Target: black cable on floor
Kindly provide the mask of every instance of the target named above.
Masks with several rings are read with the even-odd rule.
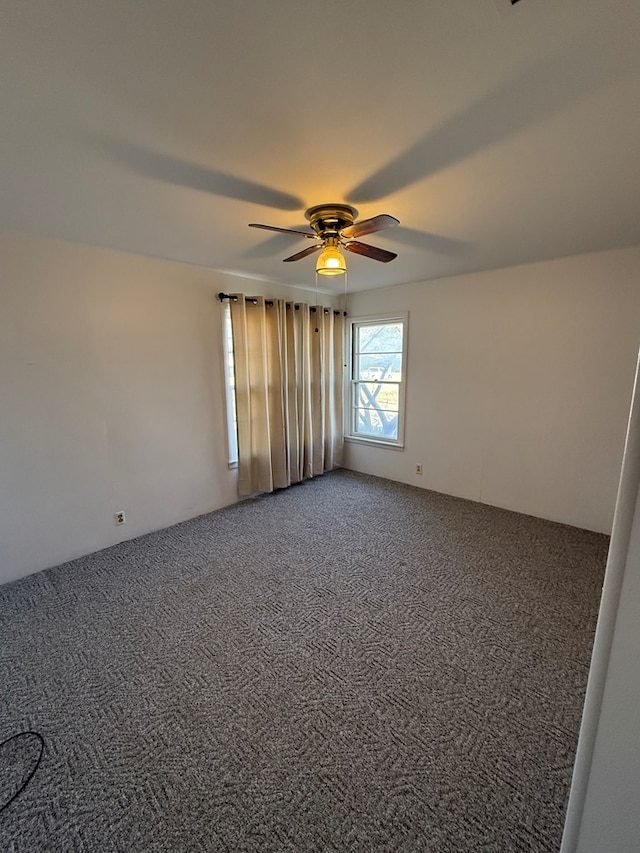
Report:
[[[40,742],[40,752],[35,765],[25,780],[15,793],[11,797],[8,801],[0,806],[0,813],[4,811],[25,789],[33,777],[39,766],[43,756],[45,743],[44,739],[40,733],[35,731],[27,730],[18,733],[8,738],[0,743],[0,749],[12,741],[27,735],[35,736]]]

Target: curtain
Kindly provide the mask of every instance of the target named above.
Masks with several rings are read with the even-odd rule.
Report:
[[[332,310],[317,306],[232,294],[230,298],[234,353],[238,441],[238,491],[241,496],[283,488],[341,465],[343,444],[342,402],[343,382],[343,317]]]

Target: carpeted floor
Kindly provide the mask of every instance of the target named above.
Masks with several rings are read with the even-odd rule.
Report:
[[[437,853],[558,851],[583,700],[608,541],[604,536],[341,470],[281,492],[202,517],[0,587],[1,678],[0,741],[23,728],[41,732],[46,744],[41,764],[25,791],[0,815],[0,851],[90,851],[427,851]],[[29,738],[0,750],[1,804],[34,764],[39,743]]]

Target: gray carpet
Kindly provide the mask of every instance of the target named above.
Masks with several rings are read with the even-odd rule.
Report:
[[[0,851],[13,851],[424,851],[431,853],[558,851],[580,719],[608,540],[604,536],[341,470],[286,490],[190,521],[0,587],[1,674],[0,741],[23,728],[39,730],[47,743],[41,764],[26,790],[0,815]],[[0,752],[4,798],[33,765],[38,743],[33,738]]]

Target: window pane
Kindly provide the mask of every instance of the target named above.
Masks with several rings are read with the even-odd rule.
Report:
[[[356,408],[354,411],[354,434],[366,436],[396,440],[398,436],[398,414],[394,412],[388,412],[372,409]]]
[[[401,440],[400,403],[403,396],[400,392],[403,380],[404,320],[381,319],[371,321],[354,322],[352,326],[351,421],[350,435],[396,443]]]
[[[399,385],[391,383],[357,383],[356,405],[361,408],[367,408],[397,412],[399,408]]]
[[[380,380],[395,381],[399,382],[402,378],[401,374],[402,366],[402,353],[373,353],[367,354],[357,355],[355,360],[356,370],[355,374],[353,378],[361,380]]]
[[[355,353],[370,352],[368,353],[379,352],[402,352],[402,322],[395,323],[373,324],[362,325],[357,327],[356,343]]]
[[[224,315],[224,347],[225,369],[226,403],[228,444],[228,456],[230,464],[236,464],[238,460],[236,403],[235,394],[235,382],[233,340],[230,306],[226,303]]]

